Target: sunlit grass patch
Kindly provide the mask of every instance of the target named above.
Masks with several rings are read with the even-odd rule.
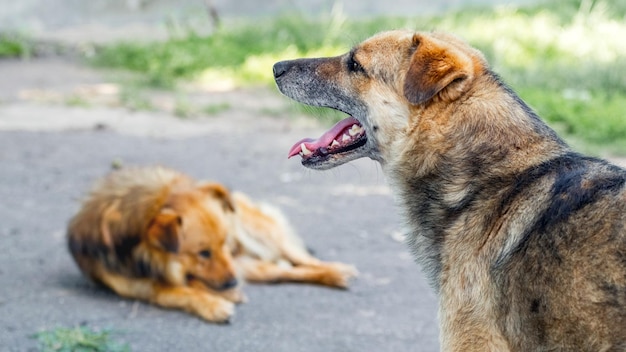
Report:
[[[615,4],[598,1],[583,0],[582,2],[571,1],[553,1],[536,8],[497,7],[490,9],[470,9],[438,16],[415,18],[377,18],[349,22],[338,10],[326,19],[311,19],[298,15],[285,15],[273,20],[236,23],[205,37],[190,32],[186,35],[177,35],[164,42],[142,43],[119,43],[99,48],[93,62],[104,67],[119,67],[142,73],[149,84],[170,86],[180,79],[191,79],[208,70],[224,72],[239,84],[271,81],[271,65],[277,60],[296,57],[334,55],[348,50],[350,46],[378,31],[395,28],[411,28],[419,30],[441,29],[451,31],[467,39],[486,53],[492,65],[509,69],[522,68],[526,69],[538,66],[575,65],[587,63],[610,65],[626,57],[626,24],[624,20],[626,9],[620,8],[614,9]]]
[[[200,36],[191,32],[185,35],[177,35],[165,42],[145,43],[120,43],[98,49],[94,62],[100,66],[122,68],[137,72],[147,85],[173,88],[178,82],[188,81],[217,90],[225,90],[244,85],[273,85],[272,65],[280,60],[302,57],[332,56],[347,51],[350,47],[378,31],[399,28],[422,30],[440,29],[456,33],[484,52],[493,69],[548,121],[575,139],[594,144],[612,146],[622,154],[626,154],[626,131],[626,14],[626,2],[582,0],[552,0],[533,7],[515,7],[471,8],[436,16],[405,18],[380,17],[362,20],[348,20],[337,6],[329,16],[317,19],[291,14],[270,20],[234,23],[208,36]],[[344,116],[307,107],[298,109],[306,113],[326,115],[330,121]]]
[[[182,79],[192,79],[208,70],[227,73],[238,83],[266,82],[271,78],[263,72],[271,71],[271,60],[277,59],[283,54],[293,53],[293,56],[301,56],[311,52],[330,52],[335,40],[331,32],[327,30],[332,20],[321,22],[317,20],[308,20],[298,16],[285,16],[275,20],[268,20],[264,22],[244,23],[233,25],[228,29],[220,30],[209,36],[199,36],[192,32],[182,37],[176,37],[164,42],[142,43],[127,42],[114,44],[100,48],[93,59],[94,64],[104,67],[122,68],[141,73],[148,85],[170,87]],[[325,30],[320,31],[320,24]]]

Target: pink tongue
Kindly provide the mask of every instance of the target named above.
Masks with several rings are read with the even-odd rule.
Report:
[[[317,139],[307,138],[302,139],[292,146],[289,152],[288,159],[298,154],[302,151],[301,146],[303,142],[308,150],[313,151],[323,147],[328,147],[332,142],[335,139],[341,134],[343,130],[355,124],[360,125],[358,121],[354,117],[350,117],[340,121],[336,124],[329,130]]]

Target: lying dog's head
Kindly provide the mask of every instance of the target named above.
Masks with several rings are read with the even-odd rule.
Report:
[[[233,262],[227,243],[229,233],[233,231],[234,211],[232,201],[227,190],[219,184],[208,183],[192,188],[185,187],[181,190],[173,189],[167,202],[152,221],[146,234],[148,243],[154,250],[168,252],[168,259],[167,273],[172,281],[183,282],[193,280],[198,280],[210,288],[220,291],[235,287],[237,283]]]
[[[289,157],[301,154],[303,166],[318,169],[328,169],[361,157],[369,157],[384,164],[398,145],[402,144],[402,137],[410,127],[409,117],[417,115],[413,112],[435,101],[449,102],[460,99],[471,88],[473,79],[486,65],[481,53],[455,37],[442,33],[419,33],[399,30],[381,33],[356,46],[349,52],[338,57],[294,60],[278,62],[274,66],[275,80],[281,92],[294,100],[314,106],[328,107],[347,113],[350,117],[340,122],[318,139],[305,139],[295,144],[289,152]]]

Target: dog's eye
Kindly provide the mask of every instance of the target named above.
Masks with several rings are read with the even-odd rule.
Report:
[[[349,67],[351,71],[360,71],[362,69],[361,65],[357,62],[353,60],[351,60],[350,64],[349,62]]]
[[[198,251],[198,255],[204,258],[208,258],[207,259],[211,257],[211,251],[209,250],[203,250],[199,252]]]
[[[347,67],[350,72],[364,72],[364,68],[362,66],[359,62],[355,60],[354,55],[355,54],[351,54],[347,62]]]

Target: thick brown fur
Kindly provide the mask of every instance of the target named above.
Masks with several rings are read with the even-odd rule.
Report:
[[[298,101],[311,105],[331,107],[354,116],[366,131],[367,141],[363,146],[334,155],[315,152],[303,158],[303,165],[317,169],[327,169],[360,157],[370,157],[380,163],[402,207],[408,226],[407,241],[439,296],[441,349],[448,351],[626,351],[626,171],[605,161],[575,153],[491,70],[480,52],[452,35],[438,32],[426,33],[399,30],[380,33],[356,46],[347,54],[333,58],[303,59],[280,62],[274,66],[275,79],[281,92]]]
[[[213,322],[227,322],[234,312],[234,304],[245,300],[237,278],[258,282],[279,282],[283,281],[306,282],[342,288],[347,287],[348,280],[357,273],[354,268],[346,264],[322,262],[307,252],[302,241],[296,234],[278,209],[266,204],[257,204],[241,193],[231,193],[221,184],[210,182],[198,182],[179,172],[161,167],[136,167],[114,171],[96,184],[78,212],[70,222],[68,230],[68,243],[71,254],[84,274],[124,297],[148,301],[165,308],[182,309]]]

